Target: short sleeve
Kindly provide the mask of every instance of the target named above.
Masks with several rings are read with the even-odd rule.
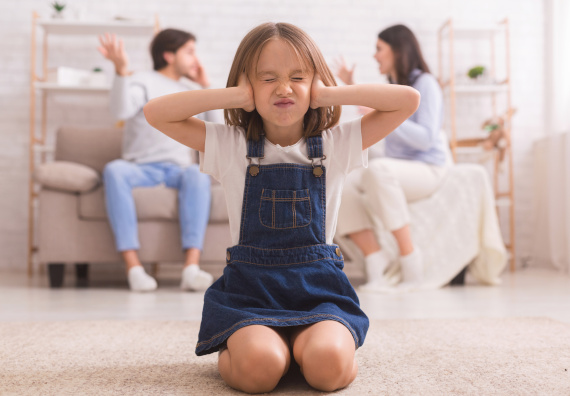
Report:
[[[199,152],[200,171],[210,175],[220,182],[228,171],[232,166],[236,166],[236,162],[243,162],[242,156],[237,153],[246,153],[246,143],[245,136],[242,131],[238,128],[216,123],[205,121],[206,131],[205,148],[204,152]]]
[[[332,145],[333,160],[336,164],[342,173],[349,173],[356,168],[368,166],[368,150],[362,150],[361,117],[354,120],[337,125],[328,131],[327,140],[331,140]]]

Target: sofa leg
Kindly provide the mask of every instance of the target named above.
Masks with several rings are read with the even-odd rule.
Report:
[[[158,262],[154,262],[152,263],[151,264],[151,276],[155,278],[156,279],[158,275],[159,268],[159,264]]]
[[[467,270],[467,266],[459,272],[450,282],[450,285],[453,286],[463,286],[465,283],[465,275]]]
[[[81,288],[87,287],[88,285],[88,276],[89,264],[87,263],[76,263],[75,265],[76,279],[76,287]]]
[[[65,263],[48,263],[49,282],[51,288],[61,288],[63,284],[65,268]]]

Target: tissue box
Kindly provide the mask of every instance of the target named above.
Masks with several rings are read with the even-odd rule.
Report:
[[[107,78],[104,72],[94,72],[92,71],[67,67],[58,67],[48,71],[47,81],[51,82],[55,82],[60,85],[71,86],[105,86],[107,83]]]

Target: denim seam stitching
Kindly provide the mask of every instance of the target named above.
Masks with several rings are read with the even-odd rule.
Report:
[[[295,209],[296,195],[296,191],[294,191],[293,194],[293,198],[294,200],[292,202],[293,222],[293,227],[296,227],[296,213]]]
[[[245,226],[246,219],[247,203],[247,198],[248,194],[247,193],[249,189],[249,184],[251,176],[250,177],[249,172],[247,172],[246,177],[246,182],[247,180],[246,187],[244,193],[244,199],[242,211],[242,219],[240,233],[240,240],[243,240],[243,234]],[[248,165],[248,169],[249,171],[249,167]]]
[[[219,333],[207,340],[197,343],[196,347],[213,342],[217,338],[222,336],[229,331],[230,331],[235,327],[243,323],[255,321],[259,321],[268,320],[278,322],[288,322],[297,320],[310,319],[318,317],[333,317],[338,319],[342,323],[346,325],[350,330],[353,335],[356,339],[357,343],[359,343],[359,339],[355,332],[347,321],[340,317],[335,315],[329,314],[317,314],[303,317],[282,319],[272,318],[256,318],[246,319],[238,322],[233,325],[225,330]]]
[[[287,229],[303,228],[308,226],[311,224],[312,220],[312,207],[310,203],[310,197],[308,197],[309,205],[308,204],[309,210],[309,218],[307,224],[301,226],[283,227],[275,227],[274,223],[275,215],[275,209],[273,206],[272,221],[272,226],[269,226],[264,223],[262,219],[261,212],[261,203],[260,201],[259,210],[259,218],[261,225],[267,228],[280,230]],[[269,201],[269,199],[266,200]]]
[[[260,250],[266,250],[273,251],[278,250],[276,251],[285,250],[289,250],[307,248],[314,247],[327,246],[331,248],[335,248],[339,246],[335,244],[316,244],[298,247],[286,248],[263,248],[252,246],[238,244],[240,245],[236,245],[236,247],[242,247]]]
[[[324,260],[330,260],[339,262],[343,262],[343,258],[326,257],[324,257],[317,259],[308,261],[294,262],[283,263],[274,264],[270,264],[254,263],[242,260],[231,260],[228,264],[239,262],[241,263],[248,264],[265,267],[271,267],[284,266],[304,264],[311,263]],[[336,256],[339,257],[341,256]]]

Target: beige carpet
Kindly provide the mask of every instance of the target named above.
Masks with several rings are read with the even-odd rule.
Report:
[[[570,395],[570,325],[543,318],[518,318],[512,319],[425,320],[401,320],[373,321],[364,346],[356,352],[360,368],[359,376],[348,388],[334,393],[340,395],[557,395]],[[193,352],[199,324],[194,322],[122,321],[0,323],[0,395],[199,395],[242,394],[227,387],[217,372],[215,354],[199,358]],[[274,395],[322,394],[311,390],[295,367],[280,383]]]

